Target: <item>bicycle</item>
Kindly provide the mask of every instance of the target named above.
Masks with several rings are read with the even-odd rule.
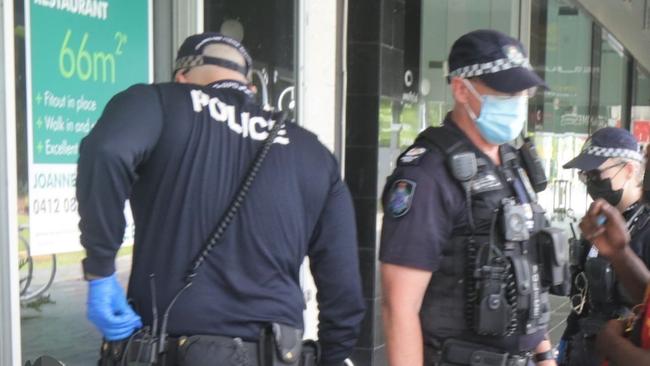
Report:
[[[25,236],[27,232],[28,226],[22,224],[19,228],[19,270],[20,274],[19,278],[20,302],[25,303],[40,298],[53,284],[57,269],[56,260],[56,254],[43,255],[43,261],[39,260],[39,264],[45,262],[45,266],[49,267],[48,276],[46,281],[42,281],[44,278],[35,279],[35,260],[31,253],[31,249],[28,240]]]

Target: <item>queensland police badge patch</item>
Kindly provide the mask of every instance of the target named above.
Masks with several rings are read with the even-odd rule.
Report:
[[[412,201],[416,186],[416,183],[412,181],[404,179],[399,179],[394,182],[390,190],[388,201],[388,210],[394,218],[398,218],[407,214],[412,205]]]

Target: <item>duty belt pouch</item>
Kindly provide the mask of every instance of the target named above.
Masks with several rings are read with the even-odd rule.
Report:
[[[541,269],[541,282],[542,286],[550,288],[549,292],[555,295],[566,296],[570,294],[571,286],[571,281],[570,264],[571,260],[569,250],[566,245],[567,241],[562,230],[558,228],[550,227],[541,230],[535,235],[535,239],[539,258],[539,262]]]
[[[126,353],[125,357],[127,366],[148,366],[157,364],[158,360],[158,352],[157,348],[158,344],[158,338],[152,336],[147,332],[145,335],[133,337]]]
[[[589,244],[586,240],[576,238],[572,238],[568,240],[569,244],[569,248],[570,264],[573,268],[577,268],[580,272],[584,270],[585,260],[591,248]]]
[[[448,339],[443,343],[441,358],[441,366],[506,366],[508,361],[508,353],[502,353],[496,350],[486,346],[469,342],[453,339]]]
[[[510,314],[510,306],[506,301],[505,285],[502,280],[494,279],[487,279],[482,282],[479,294],[479,303],[475,310],[476,311],[475,318],[475,329],[478,334],[489,335],[501,335],[505,333],[509,324]]]
[[[126,340],[122,341],[109,341],[103,340],[100,350],[100,358],[97,364],[99,366],[116,366],[120,365],[122,358],[123,353],[126,345]]]
[[[302,330],[287,325],[276,323],[271,323],[270,325],[262,329],[262,333],[259,342],[259,355],[262,366],[296,366],[300,365],[302,349]]]
[[[130,344],[127,340],[115,341],[103,341],[100,352],[100,359],[97,366],[146,366],[155,365],[157,362],[156,338],[139,336],[136,336],[131,339]]]

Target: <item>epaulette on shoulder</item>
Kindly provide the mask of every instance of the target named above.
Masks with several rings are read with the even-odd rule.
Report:
[[[397,164],[401,166],[415,165],[419,165],[420,161],[426,154],[430,149],[421,145],[415,144],[410,147],[401,154],[397,160]]]

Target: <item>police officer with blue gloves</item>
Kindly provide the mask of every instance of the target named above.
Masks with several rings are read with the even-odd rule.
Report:
[[[505,34],[490,30],[478,30],[462,35],[452,46],[448,60],[448,79],[455,102],[441,127],[430,127],[420,134],[413,145],[399,156],[395,171],[388,178],[383,194],[384,213],[380,253],[382,280],[384,294],[383,317],[390,365],[477,365],[496,366],[555,365],[551,345],[546,335],[549,316],[548,289],[562,287],[568,276],[568,255],[562,252],[566,245],[560,230],[549,227],[542,208],[536,201],[536,193],[546,188],[546,179],[532,143],[528,140],[518,150],[507,143],[520,136],[527,117],[527,102],[535,87],[547,87],[541,78],[532,70],[521,43]]]
[[[597,131],[588,139],[579,155],[564,165],[566,169],[578,169],[580,178],[586,185],[588,194],[594,199],[603,199],[618,210],[626,221],[629,234],[631,238],[630,247],[643,261],[646,265],[650,267],[650,208],[642,200],[642,182],[645,164],[636,139],[631,133],[622,128],[606,127]],[[608,320],[626,316],[635,304],[624,289],[618,282],[610,262],[599,254],[587,239],[571,240],[572,249],[571,264],[573,283],[572,296],[573,310],[567,319],[567,324],[559,346],[558,364],[562,365],[579,366],[600,366],[601,362],[596,353],[595,344],[596,336]]]
[[[342,180],[336,160],[312,133],[256,105],[250,82],[252,58],[237,40],[216,33],[202,33],[187,38],[178,51],[174,72],[175,82],[133,86],[112,98],[91,133],[81,142],[77,182],[81,236],[87,254],[82,266],[89,283],[88,318],[104,336],[101,365],[299,365],[301,355],[304,300],[299,281],[299,270],[305,256],[309,256],[319,304],[319,345],[311,344],[310,364],[341,365],[356,343],[364,310],[358,263],[355,220],[350,193]],[[135,223],[135,245],[127,298],[115,276],[115,257],[125,232],[124,206],[129,199]]]

